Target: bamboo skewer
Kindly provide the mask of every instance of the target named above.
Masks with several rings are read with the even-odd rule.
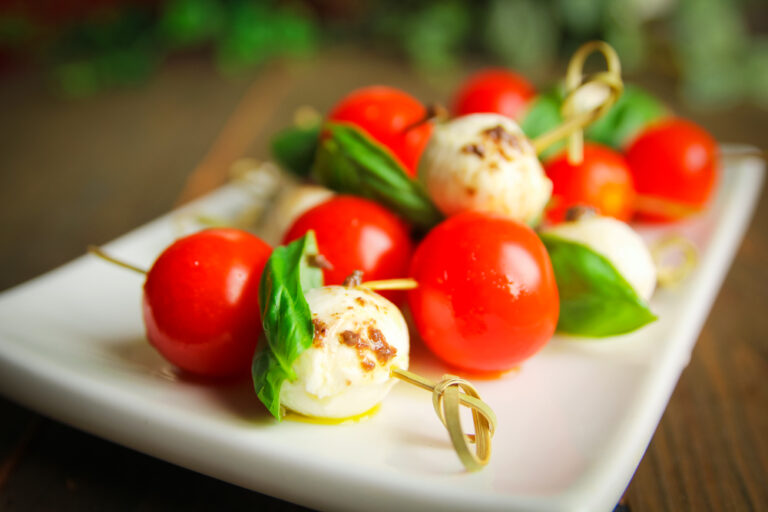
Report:
[[[497,420],[494,412],[486,403],[482,401],[475,387],[470,382],[453,375],[444,375],[440,381],[435,383],[421,376],[405,370],[395,368],[391,369],[391,376],[431,392],[435,411],[448,432],[453,446],[462,463],[468,471],[478,471],[488,464],[491,454],[491,440],[497,426]],[[460,410],[460,404],[471,408],[475,434],[465,434],[461,425]],[[476,450],[471,449],[470,444],[475,444]]]
[[[583,158],[583,129],[606,113],[613,105],[623,92],[623,85],[619,58],[613,47],[602,41],[591,41],[581,46],[573,55],[568,66],[565,83],[567,95],[561,107],[564,120],[560,125],[531,141],[535,150],[539,155],[553,144],[569,136],[568,156],[570,163],[579,163]],[[605,91],[605,97],[601,103],[587,110],[579,111],[577,98],[597,86],[602,86]],[[583,74],[583,68],[587,58],[594,52],[600,52],[605,59],[607,70],[593,74],[585,80]]]

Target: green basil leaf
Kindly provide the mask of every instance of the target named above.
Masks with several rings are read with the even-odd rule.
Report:
[[[562,92],[557,88],[549,92],[541,94],[534,98],[520,124],[521,128],[529,139],[533,139],[555,128],[563,122],[562,116],[560,110],[562,102]],[[556,143],[549,147],[540,155],[540,159],[545,160],[558,153],[564,148],[566,144],[565,140]]]
[[[558,331],[570,334],[599,337],[618,335],[632,331],[657,319],[647,304],[640,298],[632,287],[606,258],[582,244],[566,240],[551,234],[542,233],[540,236],[548,251],[553,267],[560,297],[560,315],[557,327]]]
[[[280,391],[283,381],[296,378],[291,366],[302,352],[311,346],[314,334],[311,313],[305,297],[307,290],[323,286],[323,278],[321,269],[309,264],[309,258],[318,254],[314,232],[310,230],[305,236],[286,246],[275,248],[266,265],[260,283],[259,298],[264,335],[261,344],[262,348],[254,357],[252,368],[254,388],[260,400],[277,419],[281,419],[280,400]]]
[[[318,182],[338,192],[356,195],[375,201],[388,208],[421,230],[426,231],[441,221],[443,216],[431,201],[421,184],[408,176],[388,150],[373,140],[359,129],[349,124],[328,123],[325,128],[316,156],[312,173]]]
[[[304,177],[309,175],[314,159],[318,144],[320,129],[320,123],[307,127],[291,127],[280,131],[273,136],[271,142],[271,150],[273,157],[281,166],[295,174]]]
[[[667,115],[667,109],[663,104],[649,93],[636,86],[627,85],[623,93],[617,101],[605,115],[597,120],[588,127],[585,133],[587,139],[607,145],[620,150],[632,140],[640,131],[653,122]]]

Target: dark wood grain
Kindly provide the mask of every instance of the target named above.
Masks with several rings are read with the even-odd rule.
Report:
[[[765,188],[759,209],[698,341],[691,363],[681,378],[647,453],[628,491],[628,501],[635,510],[695,510],[699,511],[744,510],[768,510],[768,415],[765,410],[768,405],[768,315],[765,310],[768,303],[768,203]]]
[[[406,88],[424,100],[445,99],[461,76],[420,77],[397,61],[340,49],[305,64],[270,67],[263,72],[231,80],[219,79],[205,58],[174,59],[145,88],[112,92],[81,101],[58,101],[41,87],[39,77],[27,72],[7,77],[0,84],[0,190],[0,290],[15,285],[82,254],[87,244],[105,242],[169,210],[181,197],[189,198],[227,178],[227,160],[245,154],[259,158],[266,156],[266,134],[288,123],[296,106],[312,105],[324,111],[346,90],[378,81]],[[768,191],[764,190],[759,209],[653,440],[628,489],[625,504],[632,511],[768,510],[768,341]],[[230,510],[293,510],[297,507],[190,472],[52,422],[0,398],[0,467],[9,468],[0,482],[0,510],[206,510],[214,507]],[[768,149],[768,114],[743,105],[727,112],[700,113],[677,107],[712,131],[720,140],[746,142]],[[662,77],[641,77],[641,81],[663,97],[673,98],[673,85]],[[244,107],[240,100],[255,88],[259,93]]]

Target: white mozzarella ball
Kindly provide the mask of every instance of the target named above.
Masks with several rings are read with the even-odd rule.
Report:
[[[390,376],[391,367],[407,369],[409,358],[409,337],[407,325],[399,309],[393,304],[375,292],[361,288],[338,286],[328,286],[310,290],[306,295],[315,328],[315,336],[312,346],[300,354],[293,366],[297,379],[283,383],[279,399],[286,408],[308,416],[326,418],[343,418],[361,414],[375,407],[385,396],[397,380]]]
[[[329,199],[334,195],[333,191],[319,185],[299,184],[287,184],[282,189],[267,212],[262,224],[262,228],[259,232],[260,237],[272,246],[280,245],[284,236],[296,220],[307,211]]]
[[[494,114],[473,114],[460,117],[445,123],[437,125],[420,162],[419,177],[438,208],[446,215],[453,215],[467,210],[499,213],[519,221],[531,224],[539,218],[551,195],[552,183],[546,176],[530,142],[517,124],[505,116]]]
[[[647,301],[652,295],[656,285],[656,268],[652,257],[642,238],[626,223],[610,217],[604,217],[596,216],[586,216],[574,221],[562,223],[546,229],[544,232],[552,234],[564,239],[583,244],[605,257],[634,289],[639,296]]]

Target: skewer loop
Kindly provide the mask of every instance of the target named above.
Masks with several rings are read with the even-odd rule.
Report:
[[[620,61],[617,52],[605,41],[590,41],[581,46],[573,55],[569,63],[566,75],[565,84],[567,95],[560,107],[564,120],[559,126],[543,134],[532,141],[535,151],[540,154],[553,144],[566,137],[570,137],[568,151],[568,161],[575,165],[583,161],[583,129],[606,113],[613,105],[623,92]],[[600,52],[605,59],[607,70],[596,73],[584,79],[583,68],[587,58],[594,52]],[[585,109],[583,103],[588,94],[599,94],[603,96],[598,104]]]
[[[436,384],[423,377],[405,370],[394,368],[390,371],[392,376],[432,392],[432,400],[435,411],[448,432],[453,446],[462,463],[468,471],[478,471],[488,464],[491,454],[491,440],[497,426],[497,421],[495,413],[486,403],[482,401],[475,387],[467,381],[454,375],[446,375]],[[471,409],[474,428],[474,434],[465,434],[461,425],[459,405],[467,406]],[[476,444],[476,451],[471,450],[470,444]]]
[[[696,267],[698,262],[698,251],[693,242],[679,234],[671,234],[660,239],[653,243],[651,247],[651,254],[657,269],[657,280],[659,285],[667,288],[676,286],[686,279]],[[664,260],[675,252],[679,253],[680,260],[676,263],[669,263]]]

